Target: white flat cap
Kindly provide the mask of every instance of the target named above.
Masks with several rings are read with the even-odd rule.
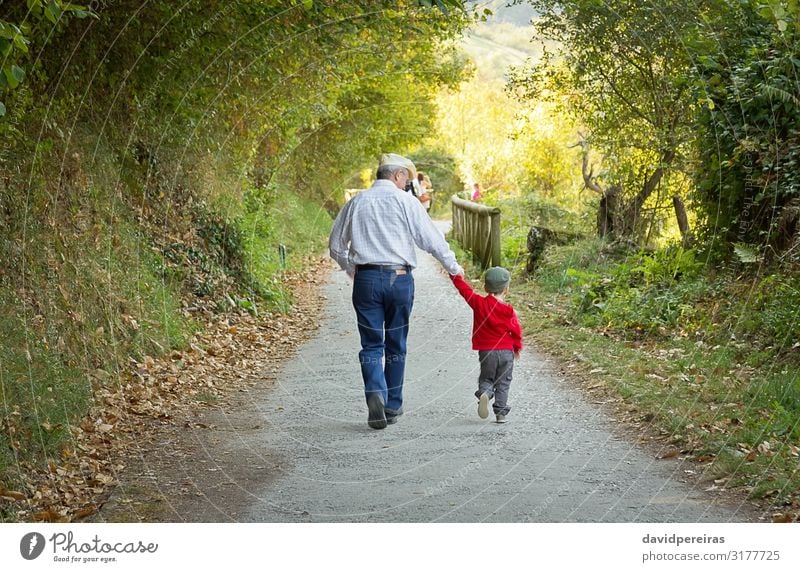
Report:
[[[416,179],[417,173],[414,163],[408,159],[400,155],[393,153],[387,153],[381,155],[379,166],[391,165],[403,167],[407,169],[409,173],[409,178]]]

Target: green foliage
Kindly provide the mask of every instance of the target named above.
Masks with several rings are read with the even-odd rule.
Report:
[[[5,99],[8,92],[17,88],[25,80],[26,72],[19,64],[29,54],[33,36],[34,38],[34,47],[39,48],[37,44],[46,42],[47,24],[44,28],[41,23],[44,19],[52,26],[56,26],[72,17],[85,18],[93,14],[85,7],[60,0],[27,0],[26,5],[27,10],[21,11],[22,6],[0,7],[0,57],[3,63],[0,67],[0,98]],[[7,108],[0,100],[0,118],[6,114]],[[12,20],[15,16],[21,22],[18,26]]]
[[[640,272],[646,285],[669,285],[680,279],[695,277],[704,264],[696,261],[696,252],[691,249],[685,249],[679,246],[673,246],[668,248],[657,250],[651,255],[641,256],[638,266],[633,269],[634,272]]]
[[[760,262],[762,258],[753,246],[742,243],[736,243],[733,245],[734,251],[739,260],[744,264],[751,264]]]
[[[622,189],[621,217],[625,234],[638,226],[637,237],[643,238],[644,222],[659,231],[672,216],[668,201],[675,195],[684,197],[696,213],[702,239],[729,255],[734,242],[786,249],[795,230],[782,214],[796,208],[800,189],[800,162],[798,58],[800,10],[796,1],[720,0],[698,3],[573,0],[530,0],[542,16],[534,23],[539,34],[561,44],[546,52],[542,62],[515,71],[511,84],[521,98],[536,102],[543,97],[552,100],[584,125],[587,145],[594,150],[588,164],[603,163],[591,173],[598,187]]]
[[[776,351],[785,351],[800,342],[800,276],[775,274],[765,277],[756,284],[745,296],[746,306],[731,316],[738,334],[748,336],[759,344],[772,346]]]
[[[673,194],[686,194],[681,184],[680,168],[690,151],[692,102],[688,79],[688,62],[682,33],[689,21],[690,10],[678,3],[669,1],[646,2],[577,0],[530,0],[540,14],[534,24],[537,34],[556,43],[555,49],[546,50],[542,61],[515,69],[509,86],[521,99],[534,105],[543,99],[549,100],[581,125],[586,146],[594,150],[590,166],[602,156],[602,168],[591,171],[594,182],[605,189],[613,187],[619,190],[619,234],[643,238],[647,224],[660,225],[666,212],[663,208]],[[645,217],[642,210],[648,202],[652,208]]]
[[[561,246],[555,245],[548,247],[536,271],[535,279],[545,291],[550,293],[563,292],[569,294],[574,294],[574,289],[594,280],[604,269],[609,263],[609,258],[603,254],[604,241],[598,238],[589,238]],[[575,271],[587,274],[581,277],[575,275]]]
[[[544,262],[537,272],[537,278],[552,289],[571,289],[575,300],[576,315],[593,325],[600,325],[622,332],[627,330],[636,335],[644,333],[663,333],[664,329],[687,325],[695,319],[695,306],[703,297],[705,290],[700,274],[703,265],[695,260],[695,252],[678,247],[667,248],[651,254],[642,252],[613,263],[601,256],[592,259],[576,258],[581,264],[572,265],[563,255],[568,252],[573,257],[575,247],[555,247],[560,256],[554,258],[552,251],[548,252]],[[556,281],[553,275],[557,272],[562,278]]]
[[[698,203],[708,228],[726,249],[730,243],[747,243],[756,245],[779,244],[787,239],[779,225],[781,210],[800,195],[800,101],[796,96],[800,91],[798,50],[800,46],[800,30],[798,26],[786,27],[786,21],[800,22],[797,4],[742,2],[716,25],[715,32],[725,50],[723,58],[711,53],[698,58],[696,87],[697,98],[705,103],[699,116],[700,134],[697,143],[702,163],[696,174]]]
[[[248,273],[259,286],[261,295],[271,304],[280,310],[287,311],[292,297],[281,280],[285,270],[297,270],[302,268],[304,259],[324,252],[331,223],[331,216],[317,204],[284,190],[272,207],[266,219],[263,211],[247,212],[238,223],[243,241],[243,253]],[[281,247],[285,248],[285,260],[281,256]]]
[[[527,229],[523,226],[512,226],[504,223],[502,230],[501,258],[504,266],[519,274],[525,269],[527,260]]]
[[[603,241],[593,240],[548,248],[534,278],[545,292],[569,296],[573,301],[573,318],[583,324],[605,328],[625,337],[687,335],[696,335],[720,343],[730,343],[731,337],[742,342],[751,352],[749,357],[759,365],[777,355],[790,355],[800,341],[800,282],[794,273],[784,273],[755,278],[748,276],[735,277],[713,271],[698,259],[695,250],[674,246],[650,253],[642,252],[619,259],[604,253]]]

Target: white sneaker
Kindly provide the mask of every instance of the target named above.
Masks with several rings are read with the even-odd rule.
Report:
[[[489,397],[487,393],[482,393],[479,399],[478,410],[478,414],[481,419],[485,419],[488,418],[489,412]]]
[[[507,423],[506,416],[501,414],[497,414],[496,417],[496,422],[499,423]]]

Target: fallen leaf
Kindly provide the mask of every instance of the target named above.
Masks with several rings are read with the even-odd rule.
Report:
[[[26,499],[26,495],[20,492],[3,489],[0,489],[0,497],[16,501],[21,501]]]
[[[774,523],[791,523],[794,519],[792,513],[776,513],[778,514],[773,514],[772,521]]]
[[[69,518],[65,515],[50,509],[46,510],[40,511],[33,513],[32,518],[36,521],[45,522],[62,523],[69,522]]]

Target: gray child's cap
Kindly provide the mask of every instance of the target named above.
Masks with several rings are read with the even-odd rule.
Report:
[[[510,284],[510,275],[509,271],[502,267],[492,267],[485,272],[484,279],[485,288],[488,292],[495,293],[500,293]]]

